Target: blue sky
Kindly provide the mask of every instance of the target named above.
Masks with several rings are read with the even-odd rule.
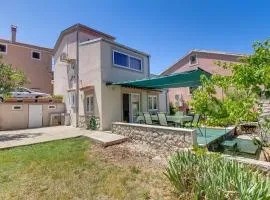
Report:
[[[215,0],[161,1],[138,0],[128,1],[108,1],[100,0],[96,1],[84,0],[54,0],[13,0],[1,2],[0,27],[0,38],[10,38],[10,25],[14,24],[18,26],[17,40],[23,42],[36,44],[48,47],[53,47],[58,36],[61,31],[69,26],[79,22],[101,31],[112,35],[116,37],[118,42],[151,54],[151,73],[159,73],[172,64],[190,50],[195,49],[201,49],[225,51],[240,53],[252,53],[252,43],[256,40],[263,40],[269,38],[270,34],[270,14],[269,10],[270,6],[270,1],[232,0]]]

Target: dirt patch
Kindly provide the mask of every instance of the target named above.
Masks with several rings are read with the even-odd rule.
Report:
[[[156,151],[154,150],[148,145],[140,143],[128,142],[124,143],[107,147],[104,148],[102,145],[96,144],[91,144],[91,152],[90,156],[98,156],[100,161],[112,164],[123,169],[127,169],[133,174],[138,174],[137,180],[141,186],[147,190],[143,198],[137,198],[140,199],[161,199],[168,200],[177,199],[177,197],[172,193],[172,189],[170,184],[164,174],[167,163],[167,159],[165,155],[161,155]]]
[[[114,163],[118,165],[147,167],[147,168],[151,167],[152,168],[160,168],[164,169],[166,167],[167,163],[167,159],[170,154],[169,153],[165,154],[161,154],[161,153],[153,149],[148,145],[140,143],[130,142],[127,142],[117,145],[110,146],[105,148],[101,145],[96,144],[92,146],[92,151],[98,153],[103,156],[103,160],[109,161]]]

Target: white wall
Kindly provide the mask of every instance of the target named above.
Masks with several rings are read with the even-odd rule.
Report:
[[[126,80],[134,80],[139,79],[148,78],[149,72],[149,68],[148,64],[149,64],[149,57],[143,54],[136,53],[133,51],[105,41],[101,41],[102,62],[101,60],[102,68],[102,80],[105,82],[114,82]],[[142,66],[143,64],[143,68],[142,72],[138,72],[133,70],[121,68],[113,65],[113,57],[112,53],[114,49],[115,50],[134,56],[142,59],[143,61]]]
[[[76,87],[75,80],[69,81],[67,72],[68,64],[60,61],[60,57],[62,53],[66,53],[70,59],[76,59],[77,45],[76,31],[64,36],[61,41],[60,45],[58,47],[54,56],[55,69],[54,72],[54,95],[63,95],[67,113],[70,113],[71,117],[71,124],[75,126],[76,124],[76,112],[75,107],[71,107],[69,100],[69,94],[67,91],[70,89],[75,89]],[[92,67],[97,68],[101,65],[99,64],[92,65],[94,61],[92,61],[86,66],[84,61],[83,59],[83,63],[80,61],[80,77],[82,77],[82,81],[87,84],[87,78],[84,74]],[[79,43],[98,38],[96,36],[82,32],[81,32],[79,34]],[[85,56],[81,50],[79,55],[83,57]],[[80,102],[82,101],[81,92],[80,93]],[[79,110],[82,110],[81,106],[84,104],[80,103],[81,104]],[[95,51],[93,56],[96,56]],[[96,60],[99,57],[95,57]],[[85,57],[90,56],[90,54]],[[91,77],[92,71],[90,75]],[[95,75],[92,76],[95,77]]]
[[[95,116],[102,118],[102,103],[101,98],[102,100],[101,93],[101,70],[100,65],[101,61],[100,56],[100,43],[93,43],[95,44],[87,45],[81,45],[80,47],[80,51],[79,76],[80,88],[83,87],[91,86],[93,87],[93,91],[89,92],[94,94],[95,104],[94,106]],[[84,103],[84,99],[86,95],[86,91],[80,91],[79,111],[79,115],[85,115]]]

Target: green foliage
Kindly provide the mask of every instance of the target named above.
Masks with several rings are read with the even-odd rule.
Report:
[[[28,83],[28,81],[24,73],[20,71],[16,70],[12,68],[12,65],[3,63],[1,60],[1,56],[0,58],[0,93],[6,95],[14,88],[20,87],[27,83]]]
[[[136,166],[132,166],[131,168],[131,172],[135,174],[139,174],[141,171],[141,169],[140,168]]]
[[[230,124],[238,124],[242,121],[253,121],[259,116],[261,109],[259,100],[261,95],[266,96],[270,96],[270,41],[266,40],[264,43],[256,42],[253,46],[254,50],[254,54],[250,56],[245,56],[240,59],[241,63],[230,63],[216,62],[217,65],[223,68],[231,71],[231,74],[226,76],[214,74],[209,80],[205,76],[201,77],[202,83],[202,87],[200,87],[194,92],[192,101],[190,103],[196,113],[208,116],[207,124],[212,125],[218,125],[222,126]],[[222,97],[218,97],[216,91],[221,89],[223,93]]]
[[[165,174],[178,194],[182,197],[190,199],[207,199],[211,200],[222,199],[270,199],[270,187],[269,189],[270,181],[259,171],[255,171],[244,165],[234,161],[225,160],[217,154],[206,154],[204,150],[200,150],[195,153],[189,152],[179,152],[170,159],[168,168],[166,170]]]
[[[98,129],[97,128],[97,121],[95,116],[91,116],[91,118],[89,120],[87,127],[87,129],[94,130]]]
[[[63,96],[61,95],[52,95],[52,98],[55,99],[59,100],[63,100]]]
[[[169,102],[169,109],[170,115],[175,115],[176,111],[176,109],[172,102]]]

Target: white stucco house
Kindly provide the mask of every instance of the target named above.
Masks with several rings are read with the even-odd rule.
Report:
[[[55,69],[54,74],[54,95],[63,95],[67,113],[71,115],[71,124],[74,126],[84,126],[88,118],[93,115],[99,120],[99,130],[110,130],[112,122],[121,121],[134,122],[139,112],[156,111],[167,107],[159,105],[159,102],[165,102],[164,100],[159,101],[161,90],[153,90],[115,85],[111,85],[110,83],[148,78],[150,77],[150,55],[116,42],[114,37],[80,24],[76,24],[62,31],[55,45],[54,60]],[[63,56],[74,61],[74,65],[63,61]],[[78,89],[76,79],[77,75],[76,64],[78,60]],[[76,91],[79,91],[78,97]]]

